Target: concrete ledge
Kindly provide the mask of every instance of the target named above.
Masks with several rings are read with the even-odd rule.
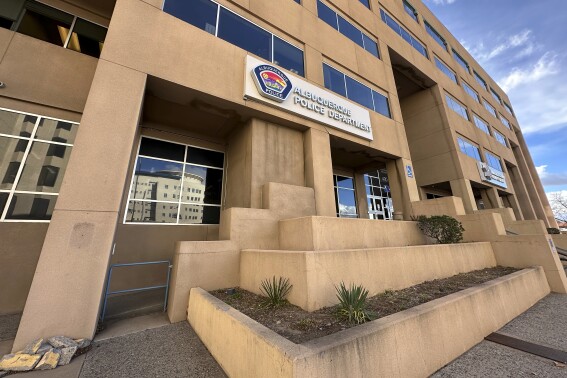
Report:
[[[392,247],[422,245],[428,244],[427,240],[417,226],[416,222],[406,221],[381,221],[366,219],[354,219],[331,217],[310,216],[279,221],[279,231],[280,249],[284,250],[307,251],[318,251],[347,249],[370,248]]]
[[[431,374],[463,353],[530,307],[550,292],[542,268],[537,267],[524,270],[369,323],[299,345],[293,343],[242,314],[199,288],[192,289],[189,303],[188,320],[206,346],[228,375],[232,377],[353,377],[376,376],[399,377],[423,377]]]
[[[448,245],[435,245],[370,249],[361,249],[334,251],[279,251],[247,250],[241,251],[240,270],[240,286],[249,291],[260,294],[259,288],[262,280],[275,276],[288,277],[293,287],[288,297],[289,301],[308,311],[312,311],[338,303],[335,293],[335,286],[341,282],[363,284],[372,296],[388,289],[402,289],[429,280],[448,277],[461,273],[495,266],[496,262],[490,243],[464,243]]]
[[[176,243],[176,249],[173,262],[167,312],[169,319],[172,323],[182,321],[186,318],[186,307],[191,287],[201,287],[207,290],[211,290],[234,286],[238,286],[239,278],[239,264],[240,252],[236,243],[229,241],[186,241]]]

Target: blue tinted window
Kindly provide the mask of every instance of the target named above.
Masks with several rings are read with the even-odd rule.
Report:
[[[411,17],[417,22],[418,22],[417,13],[413,7],[408,3],[404,0],[403,2],[404,8],[407,14]]]
[[[511,106],[509,105],[505,102],[503,102],[505,108],[509,114],[513,115],[513,112]]]
[[[501,103],[502,102],[500,96],[491,88],[490,90],[493,98],[499,103]]]
[[[501,163],[500,158],[493,154],[489,152],[485,151],[485,155],[487,162],[487,163],[490,167],[500,171],[501,172],[503,171]]]
[[[337,22],[337,17],[336,13],[320,1],[318,1],[317,5],[318,17],[331,26],[336,29],[338,29]]]
[[[473,114],[473,117],[475,125],[481,130],[486,133],[490,135],[489,127],[487,123],[475,114]]]
[[[303,51],[277,37],[274,36],[274,63],[299,75],[304,76]]]
[[[381,9],[380,10],[381,19],[393,30],[398,34],[415,49],[422,55],[427,58],[427,51],[423,44],[415,38],[408,32],[403,28],[390,16]]]
[[[446,44],[445,40],[441,36],[433,27],[426,22],[425,23],[426,30],[431,37],[441,46],[445,49],[446,49]]]
[[[500,143],[505,146],[508,147],[506,139],[504,135],[499,132],[495,130],[493,130],[493,134],[495,139]]]
[[[487,84],[486,84],[485,80],[481,77],[480,76],[475,70],[474,72],[473,70],[475,79],[484,89],[488,90]]]
[[[362,47],[364,47],[362,40],[362,34],[360,30],[355,27],[347,21],[342,17],[338,16],[339,31],[344,35]]]
[[[434,57],[436,66],[446,75],[453,81],[456,83],[457,83],[457,81],[456,74],[442,62],[436,57]]]
[[[468,84],[463,81],[462,80],[462,85],[466,93],[471,97],[477,102],[480,103],[480,99],[478,93],[471,88]]]
[[[485,109],[495,117],[497,118],[496,112],[495,108],[490,105],[487,101],[483,99],[483,102]]]
[[[373,109],[372,93],[370,88],[362,84],[347,76],[346,77],[347,97],[352,100],[366,107]]]
[[[379,113],[389,118],[391,118],[391,114],[390,112],[388,98],[381,94],[375,91],[372,91],[374,104],[374,110]]]
[[[358,0],[368,8],[370,9],[370,4],[369,0]]]
[[[271,51],[271,40],[272,35],[264,30],[235,14],[221,7],[219,22],[218,38],[219,37],[241,48],[270,61],[272,60]]]
[[[458,140],[459,147],[461,151],[470,157],[474,158],[476,160],[481,161],[479,148],[471,143],[459,137]]]
[[[377,43],[369,37],[366,34],[362,33],[364,44],[364,48],[373,55],[379,58],[380,57],[379,55]]]
[[[334,92],[346,97],[345,80],[345,75],[340,72],[329,66],[324,64],[323,66],[324,76],[324,83],[326,88],[331,90]]]
[[[297,3],[300,4],[301,2],[301,0],[293,0]]]
[[[449,107],[463,118],[469,121],[468,114],[465,107],[458,102],[457,100],[453,99],[450,95],[446,94],[446,100]]]
[[[166,0],[164,6],[164,11],[180,19],[193,25],[214,35],[216,30],[216,22],[218,5],[208,0]]]
[[[453,49],[453,54],[456,61],[468,72],[469,70],[469,66],[467,62],[454,50]]]

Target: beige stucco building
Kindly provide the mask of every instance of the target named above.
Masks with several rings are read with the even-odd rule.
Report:
[[[263,229],[252,229],[235,209],[265,209],[268,198],[281,197],[273,216],[281,219],[308,215],[372,219],[381,222],[412,219],[412,203],[447,196],[461,197],[467,215],[483,209],[511,208],[517,220],[542,220],[548,228],[557,226],[508,96],[419,0],[215,0],[13,0],[0,3],[0,203],[0,314],[23,312],[19,344],[36,335],[61,333],[90,337],[97,323],[110,264],[174,259],[176,242],[229,240],[237,228],[245,228],[258,239],[253,248],[273,248],[279,242]],[[117,285],[136,287],[151,285],[162,273],[126,274]],[[304,188],[311,189],[312,202],[302,202]],[[269,183],[285,184],[285,194]],[[299,228],[288,237],[303,238]]]

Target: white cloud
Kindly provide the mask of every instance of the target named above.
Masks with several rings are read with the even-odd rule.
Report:
[[[567,185],[567,172],[558,172],[560,173],[548,172],[547,169],[548,165],[542,165],[540,166],[536,166],[536,169],[539,176],[543,185],[552,186]]]
[[[536,170],[541,179],[543,176],[547,174],[546,170],[548,165],[543,165],[539,166],[536,166]]]
[[[518,86],[532,83],[548,76],[554,75],[558,73],[558,56],[552,52],[547,52],[534,64],[531,67],[523,68],[514,67],[508,75],[500,79],[498,83],[503,90],[507,92],[517,87]]]
[[[478,42],[475,46],[471,46],[466,43],[466,41],[461,41],[461,43],[471,54],[476,59],[482,64],[483,64],[495,58],[512,49],[522,48],[516,55],[517,58],[529,55],[538,49],[533,39],[532,31],[528,29],[524,29],[518,33],[508,37],[502,42],[490,48],[485,45],[483,41]]]

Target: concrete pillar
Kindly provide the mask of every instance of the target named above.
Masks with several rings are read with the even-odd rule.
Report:
[[[323,131],[311,128],[304,133],[305,182],[305,185],[314,189],[315,194],[316,214],[322,216],[329,216],[336,217],[335,197],[333,179],[333,173],[329,134]]]
[[[520,219],[527,220],[535,220],[536,218],[534,209],[529,199],[529,196],[526,187],[519,171],[518,167],[509,167],[508,170],[509,176],[512,182],[513,187],[516,195],[515,198],[521,209],[523,216],[522,218],[517,218],[519,221]]]
[[[472,189],[469,179],[458,179],[450,181],[450,184],[453,196],[461,198],[466,212],[468,214],[472,214],[473,212],[478,210]]]
[[[13,348],[15,352],[34,339],[56,335],[64,335],[75,338],[92,338],[96,328],[109,260],[113,246],[114,237],[131,156],[136,139],[146,80],[146,74],[100,59],[97,68],[59,196],[45,240]]]
[[[490,205],[490,208],[494,209],[503,207],[501,203],[499,195],[496,188],[491,187],[491,188],[486,189],[481,191],[483,197],[483,201],[484,201],[486,205]],[[486,195],[486,200],[485,198]]]
[[[505,200],[509,203],[505,205],[509,205],[513,210],[516,220],[522,220],[524,219],[522,211],[515,195],[507,195]]]
[[[521,175],[525,183],[530,202],[533,207],[535,214],[536,218],[542,220],[547,224],[547,218],[539,195],[535,187],[534,181],[532,175],[530,171],[522,150],[520,147],[514,147],[513,150]]]
[[[360,218],[365,219],[369,219],[368,208],[368,203],[366,191],[366,187],[364,179],[364,174],[358,173],[354,173],[354,177],[356,193],[356,198],[358,206],[357,210]]]
[[[546,224],[546,227],[550,227],[557,228],[557,222],[548,200],[547,196],[538,174],[524,138],[521,133],[517,133],[517,138],[520,145],[520,148],[523,154],[532,177],[533,183],[538,195],[545,214],[545,219],[543,219]]]
[[[403,214],[403,219],[410,220],[412,213],[412,202],[419,201],[419,194],[411,161],[400,157],[399,159],[387,161],[386,165],[394,210],[395,213],[402,212]],[[413,177],[409,177],[408,168],[409,165]]]

